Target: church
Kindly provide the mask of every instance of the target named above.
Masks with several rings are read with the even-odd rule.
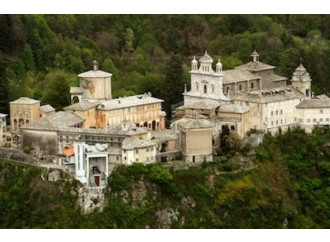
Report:
[[[308,120],[303,122],[300,117],[304,115],[301,110],[306,110],[306,106],[322,110],[322,115],[328,114],[330,109],[329,98],[325,96],[323,100],[315,101],[318,97],[314,97],[311,91],[311,85],[312,79],[302,63],[295,70],[290,81],[291,85],[287,85],[288,78],[275,74],[275,67],[259,61],[259,54],[255,50],[251,55],[251,61],[247,63],[230,70],[223,71],[223,66],[219,58],[214,70],[212,66],[213,60],[206,51],[204,55],[197,61],[195,56],[191,63],[191,88],[188,92],[186,86],[183,94],[184,104],[175,110],[176,123],[180,119],[195,112],[208,118],[213,123],[213,138],[217,137],[221,132],[226,124],[232,132],[236,132],[241,137],[246,136],[248,132],[258,131],[275,133],[280,129],[284,130],[291,126],[307,124]],[[308,124],[311,125],[314,119],[314,124],[330,124],[329,119],[323,116],[310,119]]]

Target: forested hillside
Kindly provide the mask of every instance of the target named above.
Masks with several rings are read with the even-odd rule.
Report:
[[[302,57],[303,63],[313,78],[313,92],[318,93],[329,93],[330,67],[330,15],[131,15],[0,15],[0,112],[8,113],[8,102],[22,96],[26,96],[42,100],[43,103],[48,103],[59,109],[69,103],[69,86],[78,85],[77,74],[90,69],[92,60],[98,60],[102,70],[113,73],[113,96],[117,97],[150,91],[155,96],[165,99],[167,111],[170,104],[180,101],[184,83],[188,83],[190,62],[193,55],[201,56],[206,49],[215,58],[220,57],[226,70],[249,60],[251,52],[255,49],[259,52],[261,61],[277,66],[277,73],[290,77]]]
[[[237,163],[231,160],[240,153],[230,152],[215,158],[215,162],[205,163],[201,166],[188,169],[177,170],[167,164],[160,163],[146,166],[137,162],[131,166],[121,166],[114,171],[109,179],[109,186],[106,194],[107,204],[103,211],[83,215],[77,205],[79,182],[71,179],[55,182],[42,181],[40,168],[19,165],[2,161],[0,163],[0,228],[330,228],[330,191],[329,187],[330,163],[330,131],[329,127],[315,129],[311,135],[298,128],[276,136],[266,135],[264,142],[255,151],[257,168],[242,172]]]

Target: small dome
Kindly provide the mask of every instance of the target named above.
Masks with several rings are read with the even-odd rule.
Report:
[[[213,60],[208,54],[206,50],[204,55],[204,57],[203,55],[200,59],[200,62],[207,62],[212,63],[213,61]]]
[[[191,63],[194,64],[198,64],[197,60],[196,59],[194,55],[194,58]]]
[[[215,65],[218,67],[222,67],[223,66],[221,62],[220,63],[220,59],[218,59],[218,63]]]

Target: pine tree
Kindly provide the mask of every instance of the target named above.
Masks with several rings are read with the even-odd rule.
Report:
[[[8,105],[9,85],[8,78],[7,78],[5,69],[8,64],[8,62],[2,54],[0,52],[0,113],[8,113]]]
[[[25,65],[26,70],[34,72],[35,70],[35,65],[33,53],[30,45],[26,45],[22,54],[22,59]]]
[[[182,100],[182,94],[184,89],[183,74],[182,61],[182,57],[179,55],[172,55],[169,62],[166,76],[163,89],[163,94],[162,96],[165,101],[164,107],[167,114],[168,118],[171,118],[171,105],[172,105],[176,104]]]

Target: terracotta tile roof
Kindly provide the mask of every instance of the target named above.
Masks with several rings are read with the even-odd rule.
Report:
[[[74,155],[74,147],[72,146],[68,148],[64,148],[63,153],[66,157],[70,157],[70,156]]]

